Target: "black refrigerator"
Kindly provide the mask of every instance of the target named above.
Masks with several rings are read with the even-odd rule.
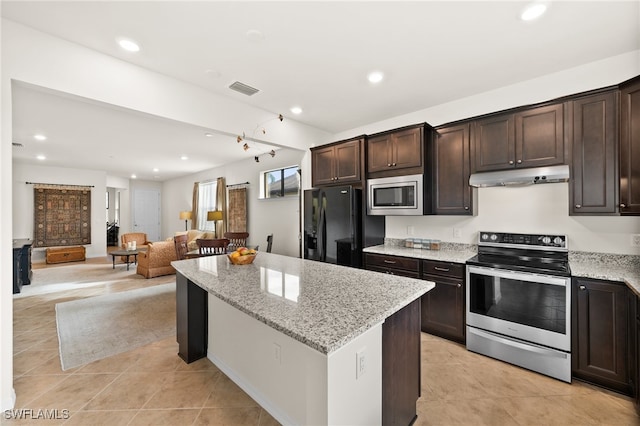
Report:
[[[308,259],[358,268],[362,267],[362,248],[383,243],[385,226],[384,216],[367,216],[361,189],[349,186],[310,189],[304,191],[304,258]]]

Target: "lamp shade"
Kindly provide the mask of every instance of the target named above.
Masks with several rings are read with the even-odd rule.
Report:
[[[192,217],[192,212],[190,211],[181,211],[180,214],[180,219],[183,220],[190,220]]]
[[[207,221],[215,221],[222,220],[223,218],[223,212],[219,210],[215,210],[217,211],[208,211],[207,216]]]

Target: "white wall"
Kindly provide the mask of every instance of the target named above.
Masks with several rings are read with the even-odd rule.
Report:
[[[13,217],[12,228],[13,238],[34,238],[34,218],[33,214],[34,202],[33,185],[28,185],[24,182],[32,182],[58,184],[83,185],[92,186],[91,207],[91,244],[85,244],[87,257],[106,256],[106,217],[105,212],[106,173],[92,170],[60,168],[40,166],[13,164],[13,191],[12,195]],[[34,262],[43,261],[45,257],[45,248],[33,248],[32,257]]]
[[[302,164],[306,152],[290,149],[277,150],[274,158],[263,154],[260,158],[260,162],[256,163],[253,159],[245,160],[184,177],[164,182],[162,189],[163,238],[171,237],[178,231],[184,230],[184,221],[179,219],[179,212],[183,210],[191,210],[193,185],[196,182],[225,177],[227,186],[248,181],[248,222],[249,242],[253,245],[259,245],[263,251],[266,247],[266,235],[273,233],[273,253],[299,257],[299,251],[299,218],[299,202],[297,197],[288,197],[280,199],[259,199],[259,172]]]
[[[630,244],[630,234],[640,234],[640,217],[568,216],[568,183],[540,185],[524,188],[479,188],[477,197],[478,213],[477,217],[453,216],[386,217],[386,238],[408,238],[407,226],[414,226],[414,237],[433,238],[454,242],[476,243],[478,231],[494,231],[568,234],[570,250],[630,254],[640,254],[640,248],[633,248]],[[334,140],[343,140],[357,135],[374,133],[425,121],[434,126],[523,105],[531,104],[619,83],[640,74],[640,51],[636,51],[481,94],[364,126],[334,135]],[[461,238],[453,238],[453,228],[459,228],[462,234]]]

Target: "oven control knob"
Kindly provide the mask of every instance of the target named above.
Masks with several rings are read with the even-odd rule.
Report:
[[[491,234],[490,238],[492,241],[496,241],[498,238],[499,237],[495,234]]]
[[[551,242],[551,238],[547,236],[543,237],[542,240],[543,244],[550,244]]]
[[[557,236],[556,236],[553,241],[554,243],[555,244],[559,246],[564,246],[564,241],[561,237]]]
[[[481,237],[482,240],[488,240],[489,238],[488,234],[482,234]]]

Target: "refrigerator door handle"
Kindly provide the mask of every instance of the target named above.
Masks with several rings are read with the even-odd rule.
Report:
[[[320,213],[319,211],[318,228],[317,244],[318,256],[320,261],[326,261],[326,221],[325,214],[324,201],[326,198],[326,194],[321,190],[318,196],[319,205]]]
[[[355,199],[354,192],[353,189],[350,193],[350,215],[349,220],[350,218],[350,229],[351,247],[352,251],[356,249],[356,245],[355,224],[356,223],[355,218],[356,211],[355,204]]]

